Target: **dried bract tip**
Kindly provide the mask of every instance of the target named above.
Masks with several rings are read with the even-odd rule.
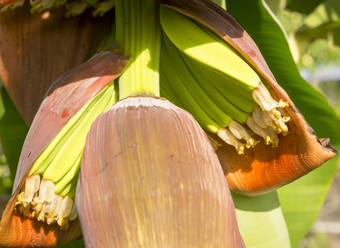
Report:
[[[244,154],[244,151],[245,149],[243,144],[237,140],[237,139],[228,129],[221,127],[220,128],[217,133],[218,136],[226,143],[230,145],[234,146],[238,153],[239,154]]]

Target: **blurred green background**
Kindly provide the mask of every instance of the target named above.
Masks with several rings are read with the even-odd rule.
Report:
[[[329,103],[335,110],[339,119],[340,117],[340,12],[340,1],[336,0],[321,1],[317,0],[306,1],[300,0],[287,1],[285,0],[268,0],[267,3],[278,19],[286,33],[293,56],[302,76],[325,96]],[[334,178],[333,183],[318,219],[308,234],[300,244],[299,248],[334,248],[339,247],[340,239],[340,171],[339,168]]]

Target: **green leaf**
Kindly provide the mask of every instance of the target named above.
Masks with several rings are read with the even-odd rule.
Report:
[[[285,35],[280,26],[278,25],[263,1],[259,0],[229,0],[227,3],[227,9],[252,37],[260,49],[271,70],[278,82],[288,93],[307,121],[314,129],[319,137],[330,137],[333,145],[339,144],[340,139],[339,124],[334,111],[328,104],[324,97],[301,77],[292,57]],[[321,208],[321,204],[324,200],[327,193],[336,168],[336,158],[324,165],[319,169],[311,173],[291,184],[283,188],[278,193],[282,208],[287,224],[292,245],[292,247],[296,247],[304,236],[308,231],[318,215]],[[305,210],[309,214],[303,214]]]
[[[287,228],[280,206],[276,191],[264,195],[255,197],[249,197],[233,193],[233,197],[236,210],[237,219],[242,237],[247,248],[290,248],[290,242]]]
[[[308,232],[311,227],[318,217],[318,216],[328,192],[333,178],[333,176],[337,169],[338,159],[332,159],[306,176],[278,190],[281,206],[284,212],[285,218],[288,225],[292,243],[292,247],[297,247],[301,240]]]
[[[287,8],[293,11],[297,11],[298,12],[307,14],[311,12],[321,3],[325,1],[326,0],[307,0],[309,1],[303,0],[290,0],[289,2],[288,0]]]
[[[318,6],[315,10],[306,17],[304,21],[305,25],[309,27],[309,28],[313,28],[329,23],[338,22],[338,26],[339,25],[340,19],[340,1],[336,0],[328,0]]]
[[[27,125],[25,123],[11,100],[4,87],[0,85],[0,138],[2,146],[3,151],[6,157],[7,162],[10,168],[11,173],[11,177],[14,179],[15,174],[22,146],[24,142],[28,129]]]
[[[338,46],[340,46],[340,27],[333,29],[333,43]]]
[[[84,248],[85,246],[84,240],[82,239],[78,239],[80,240],[76,240],[70,243],[63,245],[57,246],[57,248]]]
[[[303,38],[307,40],[312,40],[318,38],[327,38],[329,33],[332,32],[340,27],[340,1],[336,0],[328,0],[321,4],[311,13],[304,19],[304,26],[300,28],[300,29],[296,34],[299,39]]]

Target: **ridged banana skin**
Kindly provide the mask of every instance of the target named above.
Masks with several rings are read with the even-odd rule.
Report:
[[[252,97],[252,92],[246,91],[238,87],[234,83],[230,83],[230,78],[226,75],[220,72],[197,61],[192,59],[183,53],[182,53],[185,61],[189,68],[193,73],[202,86],[202,84],[210,84],[214,86],[226,99],[236,107],[242,111],[247,113],[251,113],[255,107],[256,103]]]
[[[161,67],[160,72],[160,82],[161,80],[160,88],[161,96],[167,99],[172,101],[172,103],[183,109],[185,109],[195,116],[195,118],[202,128],[212,133],[217,133],[220,126],[209,116],[204,112],[192,96],[186,95],[191,93],[189,93],[185,88],[185,92],[182,93],[188,97],[179,97],[176,92],[172,87]],[[174,77],[171,78],[172,82],[174,81]]]
[[[220,126],[204,111],[198,103],[193,97],[182,81],[181,82],[182,78],[178,74],[169,58],[168,52],[163,43],[161,47],[160,68],[160,82],[161,92],[165,92],[172,96],[171,100],[172,100],[174,104],[177,104],[177,99],[179,105],[183,104],[183,108],[189,111],[195,118],[205,130],[216,134]],[[164,72],[165,67],[167,71]]]
[[[258,86],[260,79],[253,69],[230,47],[224,41],[218,42],[208,34],[197,24],[189,18],[169,8],[161,6],[160,15],[161,25],[165,33],[176,47],[190,57],[227,75],[234,80],[237,86],[247,91],[251,91]]]
[[[228,75],[205,64],[198,62],[194,64],[208,74],[206,75],[216,80],[212,82],[214,82],[219,89],[233,89],[229,95],[227,90],[225,90],[226,96],[232,100],[235,100],[236,106],[238,101],[250,101],[250,105],[254,106],[255,102],[252,96],[252,91],[245,90],[245,88],[239,86],[237,83],[235,85],[235,80]],[[226,44],[224,40],[222,39],[216,34],[204,26],[198,23],[195,23],[213,39],[217,42],[221,43],[223,45],[227,45],[230,50],[233,49]],[[249,107],[246,104],[245,107]]]
[[[183,84],[183,88],[184,87],[188,89],[193,97],[199,104],[204,111],[214,120],[221,126],[228,126],[232,120],[232,118],[223,112],[221,108],[217,106],[213,99],[210,98],[197,82],[192,73],[191,73],[180,55],[178,50],[164,34],[163,36],[164,50],[167,50],[167,55],[169,56],[164,56],[166,66],[163,65],[164,71],[169,75],[176,73],[180,76],[181,80],[175,85],[170,79],[169,81],[174,87],[174,88],[179,90],[179,87],[182,87],[180,84]],[[166,72],[173,69],[173,71]],[[172,66],[170,65],[172,62]],[[183,91],[179,91],[180,93]]]
[[[30,175],[35,174],[43,174],[44,178],[56,183],[57,190],[54,192],[60,193],[63,188],[62,185],[66,186],[68,180],[72,179],[71,174],[75,174],[72,170],[78,169],[73,167],[79,167],[80,162],[79,157],[82,153],[86,139],[86,135],[92,123],[97,116],[113,105],[115,100],[114,93],[115,93],[113,83],[110,83],[72,117],[69,121],[58,134],[37,159],[30,170]],[[64,176],[68,174],[68,178]],[[67,180],[61,180],[67,178]]]
[[[68,195],[69,197],[73,197],[74,195],[73,189],[75,189],[77,184],[79,172],[83,150],[79,153],[79,154],[76,160],[71,168],[64,177],[62,177],[59,181],[55,182],[55,192],[59,195],[64,196]]]
[[[219,106],[224,113],[241,123],[245,123],[247,119],[253,108],[251,103],[249,108],[245,108],[250,111],[248,113],[237,107],[242,106],[248,105],[242,99],[247,100],[242,97],[236,94],[231,90],[227,90],[228,94],[237,96],[235,98],[241,97],[241,100],[236,100],[241,104],[235,105],[226,98],[216,86],[213,82],[214,79],[205,77],[205,73],[210,70],[208,68],[204,69],[196,67],[197,62],[193,60],[187,56],[181,52],[181,56],[187,66],[194,76],[197,82],[211,99],[213,99],[215,103]]]
[[[50,180],[54,182],[58,181],[71,169],[84,147],[87,133],[92,123],[96,118],[100,114],[106,110],[107,105],[111,98],[114,94],[114,87],[112,82],[110,85],[105,88],[94,98],[90,101],[88,106],[80,111],[79,120],[77,117],[75,125],[67,132],[71,134],[67,139],[56,156],[43,174],[45,178]],[[67,130],[67,125],[65,127]]]

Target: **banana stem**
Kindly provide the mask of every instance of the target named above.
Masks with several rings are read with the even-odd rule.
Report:
[[[124,55],[130,57],[130,63],[119,79],[119,100],[132,95],[146,95],[144,94],[159,96],[159,65],[160,43],[160,27],[158,15],[159,15],[158,7],[153,0],[116,0],[115,10],[116,12],[116,40],[118,45],[123,51]]]

